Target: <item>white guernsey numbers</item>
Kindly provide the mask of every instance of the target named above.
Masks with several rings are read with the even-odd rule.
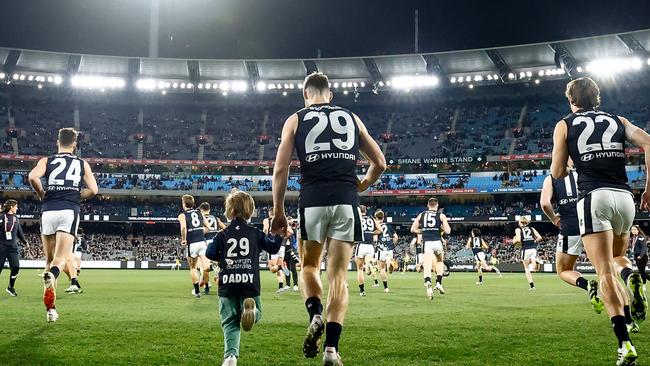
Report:
[[[435,228],[436,226],[436,215],[432,213],[428,212],[424,213],[424,221],[423,219],[424,225],[422,225],[426,228]]]
[[[190,216],[191,216],[191,221],[192,227],[196,228],[200,226],[201,222],[199,216],[197,212],[192,212]]]
[[[533,240],[532,230],[528,227],[524,227],[520,230],[522,230],[523,240]]]
[[[66,185],[66,181],[70,181],[74,187],[78,187],[81,181],[81,161],[76,159],[72,160],[68,168],[67,165],[66,159],[62,158],[56,158],[49,163],[52,165],[57,165],[50,174],[48,178],[48,186],[62,186]],[[64,170],[66,170],[66,166],[67,170],[65,174],[65,179],[62,179],[59,177]]]
[[[337,110],[330,113],[328,120],[328,115],[323,112],[312,111],[306,114],[304,119],[309,120],[317,118],[318,121],[306,136],[305,145],[306,154],[317,152],[330,151],[332,143],[337,148],[344,151],[350,150],[354,146],[355,133],[354,120],[350,114],[342,110]],[[315,142],[325,130],[328,124],[335,133],[339,135],[345,135],[345,139],[339,138],[334,138],[329,142]]]
[[[248,239],[244,237],[239,240],[232,238],[228,239],[227,244],[231,245],[227,251],[226,257],[248,256],[250,247]],[[239,249],[239,253],[235,253],[237,249]]]
[[[574,119],[572,123],[575,126],[584,123],[585,127],[578,138],[577,144],[579,153],[584,154],[589,152],[593,152],[605,150],[622,150],[623,144],[619,142],[612,142],[612,138],[618,129],[618,124],[613,118],[602,115],[597,115],[595,121],[590,117],[581,116]],[[589,144],[588,141],[591,137],[595,128],[595,123],[601,123],[604,122],[608,122],[609,124],[607,128],[603,133],[601,142],[593,143]]]

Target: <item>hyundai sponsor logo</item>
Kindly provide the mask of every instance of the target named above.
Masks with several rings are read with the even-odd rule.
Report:
[[[594,154],[589,153],[582,156],[581,159],[583,162],[587,162],[593,160],[594,158]]]
[[[321,157],[317,154],[309,154],[311,155],[307,155],[305,159],[306,161],[311,163],[316,161]]]

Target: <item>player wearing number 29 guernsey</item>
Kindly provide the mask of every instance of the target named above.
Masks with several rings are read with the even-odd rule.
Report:
[[[323,365],[341,365],[338,346],[348,302],[346,283],[347,266],[352,255],[354,243],[362,240],[362,226],[358,207],[359,199],[358,193],[366,190],[377,180],[385,169],[385,158],[359,118],[347,109],[332,104],[328,78],[320,73],[313,73],[305,79],[303,93],[306,107],[289,117],[285,122],[274,168],[273,185],[274,217],[271,224],[273,232],[287,235],[288,226],[284,208],[284,195],[286,190],[289,168],[294,148],[300,161],[301,187],[299,202],[300,238],[303,243],[303,265],[301,273],[305,303],[311,322],[302,347],[305,357],[312,358],[318,354],[321,334],[326,332]],[[328,246],[328,260],[329,300],[327,315],[327,328],[323,325],[322,313],[320,273],[320,259],[325,242]],[[361,152],[371,165],[361,182],[356,175],[357,163]]]
[[[59,318],[55,309],[56,291],[56,280],[67,261],[73,250],[73,246],[79,224],[80,201],[93,197],[98,191],[97,184],[88,163],[73,155],[77,140],[77,132],[71,128],[63,128],[59,130],[57,142],[58,150],[57,154],[40,160],[37,165],[29,174],[30,183],[42,201],[41,234],[46,258],[45,269],[43,274],[44,286],[44,301],[47,311],[47,321],[55,321]],[[40,179],[44,177],[45,187]],[[86,186],[82,189],[82,182]]]
[[[646,170],[650,165],[650,135],[624,118],[597,110],[600,104],[600,92],[596,83],[590,78],[579,78],[568,83],[565,94],[570,104],[572,113],[559,122],[555,128],[551,171],[554,180],[566,177],[569,156],[574,163],[578,176],[579,199],[577,203],[578,224],[587,255],[593,264],[600,280],[600,287],[618,342],[618,356],[617,365],[636,365],[637,353],[629,338],[626,317],[639,322],[645,320],[648,304],[639,273],[633,273],[631,264],[625,256],[629,234],[635,215],[634,199],[627,184],[625,148],[626,141],[643,148],[645,152]],[[646,188],[641,198],[641,209],[648,209],[649,204],[648,189],[650,185],[646,180]],[[612,269],[617,267],[628,289],[623,288]]]

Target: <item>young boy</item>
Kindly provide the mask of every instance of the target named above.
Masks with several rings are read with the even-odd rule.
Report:
[[[226,216],[232,220],[227,228],[216,235],[206,252],[206,257],[220,264],[218,292],[220,303],[221,324],[224,334],[224,360],[222,366],[236,366],[239,355],[240,335],[240,327],[247,331],[251,330],[254,324],[261,319],[259,260],[260,251],[264,250],[271,254],[277,253],[282,245],[283,239],[279,236],[267,236],[260,230],[247,223],[255,208],[253,198],[247,193],[240,191],[232,192],[225,200]]]

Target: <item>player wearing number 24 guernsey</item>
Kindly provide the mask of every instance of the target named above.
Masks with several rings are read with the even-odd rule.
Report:
[[[44,290],[43,300],[47,310],[47,320],[51,322],[56,321],[59,316],[55,309],[56,291],[56,280],[73,251],[73,246],[79,224],[80,201],[90,198],[97,194],[98,190],[97,184],[88,163],[73,155],[77,141],[77,132],[71,128],[63,128],[59,130],[57,142],[58,150],[57,154],[40,160],[37,165],[29,174],[29,181],[38,196],[42,201],[41,232],[46,259],[45,270],[43,274]],[[41,178],[45,178],[45,187],[41,181]],[[86,186],[82,189],[82,182]]]

